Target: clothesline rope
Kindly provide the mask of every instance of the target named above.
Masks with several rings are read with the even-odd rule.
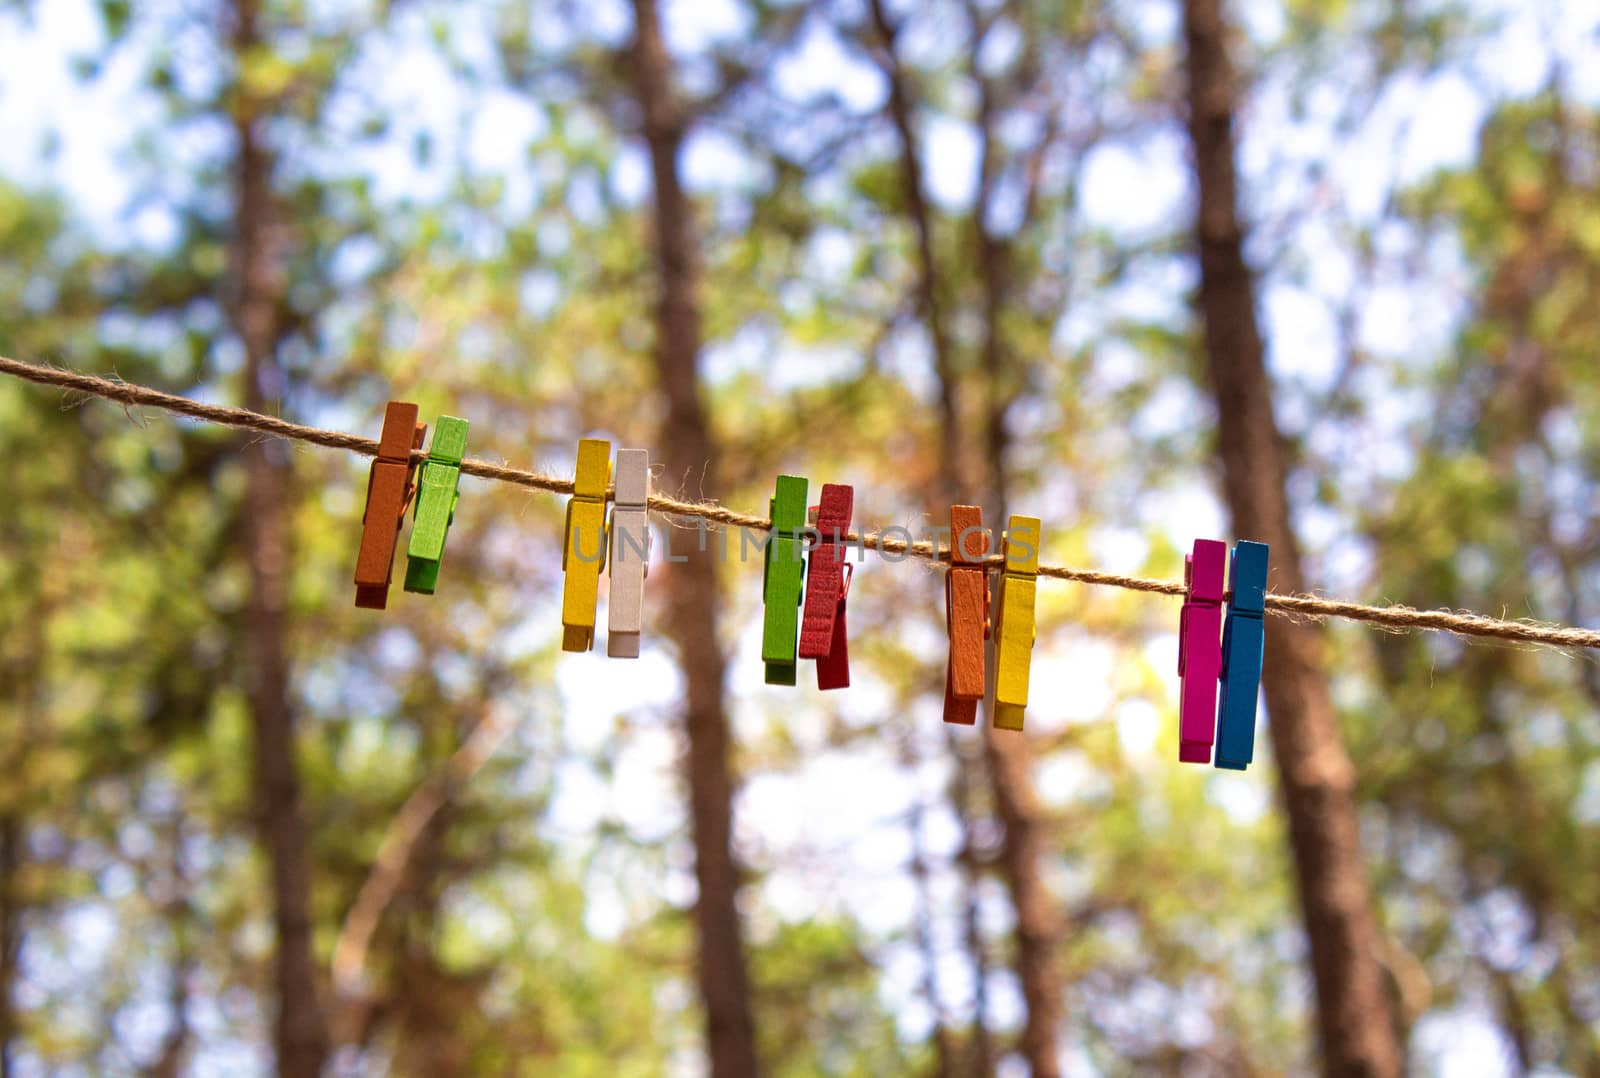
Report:
[[[1356,620],[1396,630],[1424,630],[1561,648],[1600,649],[1600,631],[1448,610],[1420,610],[1402,605],[1375,606],[1308,595],[1269,592],[1264,600],[1267,612],[1292,618]],[[0,372],[34,383],[76,391],[129,405],[146,405],[212,423],[251,430],[268,435],[373,456],[378,452],[377,440],[297,424],[244,409],[204,403],[143,386],[63,369],[26,363],[0,356]],[[1182,583],[1042,563],[1038,571],[1041,577],[1176,596],[1186,593]],[[769,530],[768,518],[741,513],[713,503],[687,501],[652,493],[648,507],[659,514],[697,518],[730,527]],[[558,494],[572,494],[572,480],[469,458],[461,462],[462,473]],[[928,541],[909,541],[880,533],[850,534],[846,541],[885,554],[895,554],[935,561],[947,560],[949,554]],[[998,554],[987,559],[994,568],[1004,563]],[[418,449],[412,455],[420,464],[428,454]]]

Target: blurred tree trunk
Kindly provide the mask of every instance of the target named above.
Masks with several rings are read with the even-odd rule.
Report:
[[[986,831],[974,824],[977,814],[974,803],[981,792],[976,781],[988,763],[971,738],[961,737],[955,728],[948,725],[941,731],[953,759],[953,776],[949,788],[950,807],[960,824],[962,841],[958,853],[964,890],[962,898],[962,936],[971,960],[973,1025],[963,1073],[984,1076],[991,1075],[995,1070],[993,1038],[988,1026],[990,962],[980,911],[980,886],[989,858],[987,848],[980,848],[978,837]]]
[[[40,700],[39,677],[47,650],[47,636],[54,612],[71,591],[44,587],[50,576],[37,570],[36,563],[27,563],[27,570],[13,576],[13,593],[28,616],[17,629],[8,630],[9,649],[0,649],[0,701],[16,718],[7,733],[15,739],[0,758],[0,765],[16,776],[31,775],[32,749],[52,737]],[[21,954],[25,937],[25,922],[38,904],[41,877],[35,877],[28,846],[29,814],[35,794],[26,782],[11,782],[0,801],[0,1078],[10,1078],[17,1070],[14,1053],[22,1024],[15,995],[21,978]],[[24,538],[13,517],[0,537],[7,549],[23,550]]]
[[[1328,1075],[1390,1076],[1402,1073],[1403,1059],[1381,957],[1381,945],[1360,845],[1351,762],[1341,738],[1324,672],[1321,628],[1274,619],[1263,678],[1316,987],[1323,1070]],[[1235,534],[1271,544],[1274,588],[1299,593],[1304,582],[1285,489],[1286,463],[1275,419],[1255,310],[1254,281],[1243,255],[1243,228],[1238,218],[1233,123],[1235,77],[1225,50],[1226,27],[1218,0],[1185,0],[1184,11],[1188,56],[1189,123],[1199,200],[1196,229],[1201,269],[1199,298],[1210,377],[1218,405],[1218,440],[1225,491]]]
[[[245,630],[249,660],[247,692],[254,725],[257,809],[262,842],[269,860],[273,892],[277,1002],[275,1037],[278,1074],[298,1077],[320,1074],[327,1054],[327,1034],[319,1002],[313,961],[307,826],[302,817],[295,759],[294,712],[288,695],[289,673],[285,642],[287,601],[291,558],[287,500],[289,458],[282,443],[268,439],[247,439],[241,444],[248,474],[244,510],[250,589]],[[286,283],[277,255],[277,229],[271,191],[271,156],[264,144],[264,103],[241,77],[235,88],[233,125],[236,140],[234,228],[231,257],[234,325],[245,350],[243,406],[256,411],[276,412],[269,402],[282,396],[282,375],[276,361],[281,305]],[[262,46],[256,0],[234,0],[234,63],[243,68]]]
[[[165,873],[147,872],[143,888],[145,895],[159,894],[159,912],[173,941],[173,952],[169,971],[170,983],[166,1003],[171,1019],[171,1025],[161,1042],[160,1054],[142,1072],[144,1078],[177,1078],[184,1074],[192,1053],[194,1034],[187,1008],[190,1000],[189,983],[195,972],[195,882],[184,863],[184,815],[175,812],[163,830]]]
[[[939,991],[938,954],[935,939],[933,888],[925,844],[925,835],[927,808],[919,792],[912,803],[907,828],[911,846],[909,869],[916,893],[916,910],[913,928],[913,939],[922,964],[921,987],[933,1017],[933,1029],[930,1037],[935,1049],[934,1065],[930,1073],[934,1078],[955,1078],[955,1055],[948,1014]],[[915,749],[913,738],[908,736],[900,744],[899,763],[907,772],[921,765]],[[901,707],[909,711],[902,700]]]
[[[957,377],[944,303],[944,292],[934,249],[933,215],[928,202],[919,142],[914,124],[912,90],[897,51],[900,24],[890,17],[882,0],[871,0],[871,17],[879,48],[876,59],[888,83],[887,109],[899,143],[901,192],[908,218],[914,232],[917,257],[916,289],[918,310],[928,329],[940,392],[940,414],[945,435],[940,472],[946,486],[945,499],[956,499],[958,490],[969,486],[962,473],[966,458],[960,447],[963,433],[957,401]]]
[[[1006,524],[1005,426],[1011,398],[995,386],[1008,384],[1002,326],[1007,248],[983,224],[993,195],[994,112],[985,106],[979,119],[984,149],[984,175],[972,214],[984,300],[985,341],[982,359],[991,407],[971,419],[962,405],[964,384],[946,325],[944,298],[948,293],[934,248],[933,221],[913,117],[914,95],[896,49],[899,28],[881,0],[871,0],[871,18],[880,48],[879,63],[888,83],[888,114],[899,141],[902,196],[916,238],[918,304],[930,330],[943,424],[939,472],[946,500],[982,505],[986,527],[997,537]],[[989,705],[984,714],[983,755],[990,781],[994,810],[1003,828],[999,865],[1017,916],[1014,967],[1028,1010],[1019,1049],[1034,1076],[1045,1078],[1060,1075],[1055,1042],[1061,1021],[1061,985],[1052,960],[1059,929],[1056,902],[1045,887],[1039,867],[1043,856],[1043,837],[1033,779],[1031,746],[1026,738],[994,729]],[[994,1066],[980,1007],[975,1038],[977,1073],[988,1074]],[[975,876],[969,810],[963,809],[969,876]]]
[[[20,876],[23,863],[24,840],[22,820],[19,814],[9,809],[0,818],[0,1078],[10,1078],[14,1071],[12,1054],[13,1042],[17,1034],[15,995],[21,948],[21,917],[23,904],[18,893]]]
[[[715,1078],[744,1078],[758,1073],[748,974],[737,901],[740,880],[731,845],[733,782],[729,761],[730,737],[724,701],[725,664],[718,633],[720,609],[716,566],[709,551],[701,551],[668,568],[665,585],[669,596],[667,630],[675,643],[686,684],[687,772],[696,855],[699,988],[708,1024],[708,1050]],[[699,393],[701,339],[698,243],[692,211],[678,174],[680,152],[688,124],[676,96],[671,59],[666,49],[655,0],[634,0],[635,28],[631,63],[653,174],[655,256],[659,285],[654,356],[664,408],[657,457],[670,477],[698,474],[706,490],[719,490],[717,449]]]
[[[1015,942],[1015,970],[1028,1008],[1019,1048],[1036,1078],[1055,1078],[1061,1074],[1056,1048],[1062,1017],[1062,983],[1053,958],[1060,931],[1057,899],[1049,893],[1040,872],[1046,837],[1033,776],[1031,742],[1022,734],[996,729],[992,723],[992,686],[985,710],[985,743],[998,814],[1004,825],[1000,862],[1016,913]],[[1005,525],[997,512],[997,530]],[[997,496],[993,504],[1003,506],[1003,497]]]
[[[887,112],[898,142],[900,193],[914,237],[916,307],[928,330],[938,391],[942,436],[938,445],[937,490],[932,492],[937,506],[971,501],[961,471],[965,455],[959,449],[963,428],[959,418],[958,377],[954,364],[955,354],[946,325],[940,268],[934,248],[933,213],[927,198],[920,144],[914,122],[911,82],[897,51],[900,24],[890,16],[882,0],[871,0],[870,13],[876,47],[873,55],[888,85]],[[964,935],[973,965],[973,1027],[961,1071],[982,1077],[994,1070],[993,1047],[987,1024],[989,968],[977,908],[978,885],[983,870],[975,841],[973,788],[968,769],[981,759],[948,727],[942,732],[956,762],[949,804],[963,830],[959,858],[966,893]],[[936,509],[934,523],[942,521]]]
[[[1004,826],[1000,863],[1016,910],[1015,968],[1028,1009],[1020,1047],[1035,1078],[1057,1078],[1061,1073],[1056,1045],[1062,1020],[1062,982],[1054,961],[1055,948],[1063,930],[1059,901],[1049,893],[1039,870],[1046,853],[1046,830],[1033,778],[1032,744],[1025,735],[994,727],[994,686],[992,680],[986,697],[984,742],[998,814]],[[994,234],[987,223],[997,191],[999,133],[989,85],[974,54],[970,65],[980,84],[979,131],[982,144],[980,188],[972,216],[977,266],[983,290],[983,365],[987,404],[979,440],[987,464],[984,512],[997,537],[1006,526],[1010,509],[1010,477],[1007,467],[1010,445],[1010,413],[1022,385],[1013,350],[1008,347],[1005,328],[1013,252],[1010,241]],[[1050,144],[1048,135],[1037,145],[1019,231],[1027,227],[1037,208],[1037,169]],[[994,638],[987,643],[988,667],[994,669]]]

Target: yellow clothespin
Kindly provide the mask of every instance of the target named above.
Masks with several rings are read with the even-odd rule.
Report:
[[[995,651],[996,681],[994,724],[999,729],[1022,731],[1028,696],[1031,655],[1036,636],[1035,607],[1041,523],[1039,519],[1013,515],[1009,519],[1004,542],[1005,563],[1000,589]]]
[[[594,639],[599,578],[607,557],[606,497],[610,474],[610,442],[598,439],[582,439],[579,443],[574,483],[574,493],[568,504],[563,564],[565,575],[563,598],[563,650],[577,652],[589,651]]]

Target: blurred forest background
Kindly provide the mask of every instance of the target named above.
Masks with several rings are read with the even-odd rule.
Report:
[[[1600,625],[1600,12],[1581,0],[929,0],[2,0],[0,26],[0,350],[374,437],[388,397],[471,419],[471,454],[566,474],[584,433],[652,449],[659,489],[759,512],[779,471],[857,485],[857,524],[927,529],[955,499],[1043,517],[1045,560],[1175,578],[1196,535],[1271,541],[1274,588]],[[1176,764],[1176,601],[1045,581],[1026,735],[945,727],[942,579],[923,563],[861,565],[850,604],[856,684],[839,695],[760,684],[760,566],[698,556],[651,572],[645,656],[635,663],[558,652],[562,499],[466,479],[437,597],[401,595],[380,616],[350,604],[366,461],[0,383],[0,449],[9,462],[0,547],[0,1074],[550,1075],[1600,1074],[1600,669],[1594,658],[1271,620],[1258,766],[1239,775]]]

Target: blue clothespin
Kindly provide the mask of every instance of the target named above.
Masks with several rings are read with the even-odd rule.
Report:
[[[1223,631],[1221,685],[1215,767],[1243,771],[1252,760],[1257,701],[1263,666],[1264,638],[1263,616],[1269,553],[1268,544],[1242,540],[1236,543],[1230,561],[1230,581],[1231,595]]]

